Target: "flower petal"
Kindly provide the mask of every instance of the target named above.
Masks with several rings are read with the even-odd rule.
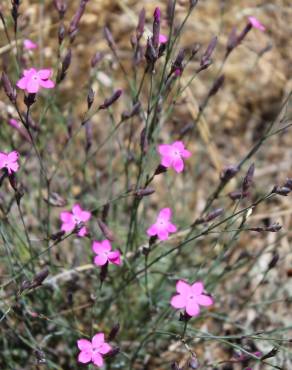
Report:
[[[29,93],[37,93],[39,91],[40,87],[39,81],[33,78],[29,78],[27,82],[26,89]]]
[[[167,230],[163,229],[164,230],[160,229],[157,234],[159,239],[162,240],[167,240],[169,236],[169,234]]]
[[[50,78],[52,74],[52,70],[50,69],[42,69],[37,72],[37,73],[40,78],[40,79],[45,80],[49,79]]]
[[[79,237],[83,237],[87,235],[87,229],[84,225],[78,232],[77,234]]]
[[[71,223],[69,222],[67,223],[63,223],[61,227],[61,230],[65,232],[69,232],[73,231],[75,227],[75,223]]]
[[[18,160],[19,156],[19,155],[17,151],[13,151],[9,153],[8,154],[8,160],[14,162]]]
[[[173,161],[172,157],[171,157],[167,155],[165,157],[164,155],[161,159],[160,164],[163,166],[167,168],[171,166]]]
[[[188,150],[184,149],[181,153],[181,156],[184,158],[188,158],[193,154]]]
[[[17,87],[23,90],[25,90],[27,85],[27,77],[22,77],[16,84]]]
[[[176,288],[177,292],[183,295],[188,295],[191,289],[191,285],[190,285],[186,282],[182,280],[179,280],[176,285]]]
[[[103,362],[103,357],[98,353],[97,352],[93,354],[92,357],[92,361],[96,366],[101,367],[103,366],[104,360]]]
[[[80,220],[83,222],[87,222],[91,217],[91,213],[88,211],[82,211],[80,216]]]
[[[158,217],[160,220],[160,218],[165,221],[168,221],[171,217],[172,212],[170,208],[164,208],[160,210]]]
[[[172,144],[173,148],[174,148],[179,151],[181,152],[183,151],[185,147],[182,141],[176,141]]]
[[[149,236],[153,236],[157,235],[158,231],[157,225],[155,224],[151,225],[147,230],[147,235]]]
[[[161,155],[165,156],[169,156],[170,154],[170,157],[172,153],[172,149],[171,145],[166,144],[162,144],[158,146],[158,151]]]
[[[174,169],[177,173],[181,173],[183,171],[184,167],[184,163],[182,159],[180,158],[178,158],[174,160],[172,165]]]
[[[92,356],[91,351],[81,351],[79,354],[78,358],[78,362],[82,363],[86,363],[85,364],[90,362],[92,358]]]
[[[112,347],[107,343],[103,343],[101,347],[99,349],[99,353],[104,354],[102,355],[109,353],[112,349]]]
[[[85,339],[80,339],[77,341],[77,345],[78,347],[81,351],[86,350],[90,351],[92,348],[92,344],[89,340]]]
[[[168,39],[168,37],[167,36],[163,34],[159,34],[159,43],[162,44],[167,43]]]
[[[201,295],[204,289],[204,286],[202,282],[198,281],[191,285],[191,290],[193,294],[197,295]]]
[[[167,228],[168,232],[172,233],[177,231],[177,227],[173,224],[169,222],[167,225]]]
[[[11,171],[16,172],[19,168],[19,164],[16,162],[12,163],[10,163],[7,167],[10,174]]]
[[[106,264],[108,261],[108,259],[106,255],[105,254],[101,254],[96,256],[95,256],[94,260],[94,264],[98,266],[102,266]]]
[[[205,295],[201,294],[203,295],[199,295],[196,299],[197,303],[202,306],[210,306],[214,303],[212,298],[209,296]]]
[[[118,265],[121,265],[120,251],[116,250],[114,251],[109,253],[108,255],[108,259],[110,263]]]
[[[189,300],[187,303],[186,307],[186,311],[189,316],[196,316],[200,313],[200,309],[198,304],[192,300]]]
[[[179,294],[172,297],[170,303],[172,307],[179,309],[186,307],[186,303],[187,301],[185,297],[183,295]]]
[[[64,211],[60,213],[60,217],[61,221],[62,221],[66,223],[73,222],[73,217],[72,213],[67,211]]]
[[[103,250],[102,248],[103,251],[107,251],[107,252],[111,250],[112,248],[111,244],[109,240],[106,239],[101,242],[102,246]]]
[[[51,89],[55,87],[55,83],[51,80],[40,80],[39,82],[40,86],[42,86],[44,88]]]
[[[98,347],[103,343],[105,342],[105,338],[104,333],[100,332],[102,333],[98,333],[93,336],[92,341],[92,346],[94,347]]]

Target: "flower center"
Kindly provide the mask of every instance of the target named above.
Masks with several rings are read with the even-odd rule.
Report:
[[[181,156],[180,151],[176,150],[174,150],[173,155],[176,157],[180,157]]]

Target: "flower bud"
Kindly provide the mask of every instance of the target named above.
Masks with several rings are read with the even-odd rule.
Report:
[[[93,87],[90,87],[88,93],[87,98],[88,110],[90,109],[94,101],[95,93],[93,89],[91,88]]]
[[[238,173],[239,169],[237,166],[231,165],[230,166],[226,166],[222,171],[220,175],[220,178],[223,183],[227,182],[231,179]]]
[[[6,73],[4,72],[2,72],[2,75],[1,80],[5,93],[12,103],[15,103],[16,101],[16,90],[13,88],[11,83]]]
[[[114,92],[114,94],[109,98],[105,99],[103,104],[99,106],[99,109],[106,109],[112,105],[113,103],[119,99],[123,92],[123,90],[121,89],[119,89]]]
[[[222,75],[220,76],[214,81],[213,85],[210,90],[208,94],[208,97],[214,96],[223,85],[225,80],[225,77],[226,76]]]
[[[107,239],[114,242],[115,238],[113,231],[100,219],[97,220],[97,221],[101,231],[105,237]]]
[[[144,32],[145,22],[145,10],[144,8],[140,11],[139,16],[138,24],[136,30],[136,36],[138,42],[141,38]]]
[[[201,59],[200,65],[203,66],[210,65],[211,61],[211,57],[216,47],[217,43],[217,36],[213,37],[208,46]]]
[[[108,337],[108,341],[113,341],[116,337],[117,335],[120,330],[120,324],[118,323],[116,323],[112,328],[110,332]]]

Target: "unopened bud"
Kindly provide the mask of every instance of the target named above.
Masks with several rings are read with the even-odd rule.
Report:
[[[118,323],[116,323],[112,328],[110,332],[108,337],[108,341],[113,341],[116,337],[117,335],[120,330],[120,324]]]
[[[139,16],[138,24],[136,30],[136,35],[138,42],[142,36],[144,32],[145,22],[145,10],[144,8],[140,11]]]
[[[98,107],[100,108],[98,109],[106,109],[112,105],[115,102],[119,99],[123,92],[123,90],[121,89],[119,89],[114,92],[114,94],[109,98],[105,99],[104,103]]]
[[[88,110],[90,109],[94,101],[95,93],[94,91],[90,86],[87,97]]]
[[[223,85],[225,80],[225,76],[223,75],[219,76],[214,82],[213,85],[210,90],[208,94],[208,97],[214,96],[219,90]]]
[[[152,188],[146,188],[142,189],[139,189],[135,191],[135,194],[137,197],[141,197],[148,196],[154,193],[156,191]]]
[[[16,90],[13,88],[11,83],[6,73],[4,72],[2,72],[2,75],[1,80],[5,93],[10,100],[11,102],[15,103],[16,101]]]
[[[237,166],[231,165],[230,166],[226,166],[222,171],[220,175],[220,178],[223,183],[227,182],[231,179],[238,173],[239,169]]]
[[[139,114],[141,106],[140,102],[137,102],[132,108],[130,111],[124,111],[121,116],[121,118],[123,121],[133,117],[134,116]]]
[[[251,185],[253,181],[254,176],[255,166],[253,163],[249,168],[247,172],[245,177],[244,178],[242,186],[243,193],[247,192]]]
[[[100,219],[97,220],[97,221],[101,231],[105,237],[107,239],[114,242],[115,238],[113,231]]]
[[[291,191],[292,190],[288,187],[282,186],[284,187],[278,186],[274,186],[273,191],[272,189],[272,193],[273,193],[283,196],[287,196]]]

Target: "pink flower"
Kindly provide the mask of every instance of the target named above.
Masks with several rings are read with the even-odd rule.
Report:
[[[177,231],[177,227],[173,224],[170,222],[171,214],[172,212],[170,208],[164,208],[160,210],[160,211],[156,221],[153,225],[148,228],[147,233],[149,236],[153,236],[157,235],[160,240],[167,240],[169,236],[169,233],[173,233]]]
[[[92,341],[85,339],[80,339],[77,341],[77,345],[80,351],[78,358],[78,362],[86,364],[91,362],[98,367],[102,367],[104,363],[103,355],[108,353],[113,349],[109,344],[105,342],[104,333],[100,332],[93,336]]]
[[[106,239],[100,242],[96,241],[95,240],[92,244],[92,249],[93,251],[96,255],[94,259],[94,264],[98,266],[102,266],[108,263],[117,265],[121,265],[121,254],[119,250],[116,250],[112,251],[112,247],[109,240]]]
[[[172,307],[179,309],[185,308],[186,312],[189,316],[197,316],[200,312],[200,306],[209,306],[213,304],[213,300],[210,296],[203,294],[204,288],[203,283],[199,281],[194,283],[195,284],[190,285],[186,282],[182,280],[179,280],[176,285],[176,289],[178,294],[172,297],[170,302]]]
[[[43,88],[49,89],[54,88],[55,84],[52,80],[48,79],[50,78],[52,74],[52,70],[50,69],[42,69],[38,71],[36,69],[32,68],[31,69],[23,71],[23,76],[16,84],[20,89],[25,90],[29,93],[36,93],[40,90],[41,86]]]
[[[28,50],[32,50],[37,48],[38,46],[38,45],[29,39],[25,39],[23,43],[25,49]]]
[[[75,204],[72,209],[72,212],[65,211],[61,212],[60,217],[60,218],[62,222],[61,230],[65,232],[71,232],[79,225],[88,221],[91,217],[91,213],[87,211],[82,210],[82,209],[79,204]],[[81,237],[84,237],[87,233],[87,228],[83,225],[78,232],[77,235]]]
[[[161,156],[161,165],[168,168],[169,167],[173,167],[174,170],[178,173],[182,172],[184,168],[184,165],[183,158],[188,158],[191,156],[191,152],[185,149],[183,142],[179,141],[177,141],[171,144],[165,144],[159,145],[158,150]]]
[[[17,151],[13,151],[9,153],[0,152],[0,169],[4,169],[3,168],[7,170],[9,175],[13,174],[12,173],[17,171],[19,167],[18,161],[19,155]]]
[[[160,44],[164,44],[167,43],[168,39],[169,38],[165,35],[160,33],[159,36],[159,42]]]
[[[262,31],[265,31],[266,29],[264,25],[256,18],[252,16],[251,16],[249,17],[248,18],[249,22],[251,25],[253,27]]]

